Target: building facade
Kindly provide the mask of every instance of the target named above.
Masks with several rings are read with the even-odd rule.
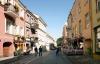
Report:
[[[46,38],[48,38],[44,40],[46,40],[46,47],[47,51],[51,51],[50,50],[55,48],[56,46],[57,48],[57,44],[53,37],[51,37],[51,35],[47,33],[46,34]]]
[[[34,45],[35,47],[35,44],[38,39],[38,37],[36,31],[37,30],[39,25],[38,24],[38,20],[36,16],[31,12],[28,10],[26,11],[25,20],[26,18],[25,26],[25,30],[26,44],[27,49],[28,51],[31,47],[31,50]]]
[[[91,0],[91,10],[92,18],[91,16],[92,20],[92,25],[93,29],[92,27],[93,40],[93,45],[92,43],[93,49],[93,54],[96,55],[100,54],[100,0]],[[98,55],[98,57],[99,57],[99,56]]]
[[[1,57],[6,56],[13,56],[14,54],[15,49],[14,46],[14,42],[13,44],[14,40],[14,35],[16,34],[15,31],[16,24],[16,20],[18,20],[18,13],[19,11],[18,10],[14,8],[15,4],[16,1],[14,0],[9,1],[3,0],[1,0],[0,8],[1,10],[0,9],[1,16],[0,20],[1,18],[0,25],[0,31],[1,35],[0,33],[1,44],[0,47],[3,47],[1,49],[3,50],[1,52],[3,53],[0,53],[1,55]]]
[[[63,37],[64,41],[62,42],[66,43],[66,41],[68,34],[66,33],[68,33],[67,29],[67,25],[64,25],[63,30]]]
[[[38,48],[40,46],[47,46],[47,47],[49,51],[48,45],[49,47],[48,43],[55,42],[53,38],[51,37],[47,37],[48,34],[47,33],[45,30],[47,25],[43,20],[41,17],[36,14],[32,13],[31,11],[26,8],[20,0],[0,0],[0,58],[3,57],[7,57],[11,56],[13,57],[14,55],[23,54],[23,53],[31,50],[35,50],[33,48],[37,46],[38,44]]]
[[[68,48],[68,38],[69,40],[68,31],[68,24],[66,22],[63,28],[63,34],[62,38],[63,36],[63,41],[61,45],[62,45],[63,48]]]
[[[82,39],[84,40],[80,42],[83,42],[84,46],[84,53],[87,53],[87,50],[93,46],[91,46],[92,42],[92,29],[91,31],[92,27],[92,22],[90,18],[91,18],[90,7],[91,9],[90,4],[90,0],[75,0],[75,1],[69,15],[68,19],[67,23],[68,21],[68,28],[70,29],[68,33],[68,36],[69,34],[70,38],[75,39],[77,39],[77,43],[76,43],[79,48],[80,46],[79,47],[80,43],[79,40]]]
[[[14,56],[14,53],[16,56],[16,53],[20,51],[20,53],[26,52],[29,47],[30,44],[30,48],[32,45],[33,47],[34,39],[37,39],[33,37],[35,37],[35,30],[38,26],[37,22],[36,24],[37,19],[22,3],[20,0],[0,0],[0,16],[1,14],[0,21],[1,19],[0,24],[0,57],[9,56]]]
[[[15,2],[16,8],[18,8],[18,17],[16,19],[15,34],[14,37],[15,51],[15,52],[18,51],[22,51],[19,53],[23,53],[24,52],[26,48],[25,37],[25,13],[26,9],[24,5],[19,1],[19,0]]]
[[[35,46],[37,46],[38,49],[41,45],[43,48],[43,50],[48,51],[50,50],[50,44],[54,44],[56,47],[56,43],[54,39],[52,39],[54,38],[50,36],[46,31],[46,29],[47,25],[44,21],[39,15],[35,14],[34,14],[37,18],[38,28],[36,29],[36,33],[37,41],[36,39],[35,43],[36,41]]]

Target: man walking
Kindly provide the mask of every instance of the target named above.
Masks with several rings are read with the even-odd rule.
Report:
[[[56,56],[60,55],[59,54],[60,49],[61,48],[57,47],[56,52]]]
[[[37,56],[38,52],[38,50],[36,46],[34,50],[35,52],[35,56]]]
[[[42,56],[42,47],[40,45],[39,52],[39,56]]]

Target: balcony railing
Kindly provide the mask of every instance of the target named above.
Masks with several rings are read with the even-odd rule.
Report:
[[[5,13],[14,18],[16,18],[18,15],[18,7],[15,6],[10,4],[11,3],[6,3],[4,6]]]

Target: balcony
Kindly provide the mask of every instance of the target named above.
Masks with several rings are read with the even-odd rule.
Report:
[[[35,23],[32,23],[31,26],[31,28],[35,28],[35,29],[39,27],[39,24]]]
[[[18,7],[10,4],[11,3],[7,3],[4,5],[4,9],[5,13],[6,14],[14,18],[14,20],[17,16],[18,18],[18,11],[19,11]]]

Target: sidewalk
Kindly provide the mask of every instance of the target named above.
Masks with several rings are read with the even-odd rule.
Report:
[[[14,63],[14,64],[28,64],[31,60],[34,60],[34,59],[40,58],[40,56],[36,56],[34,54],[29,54],[29,55],[20,55],[20,56],[17,56],[12,58],[7,58],[6,60],[5,58],[2,58],[2,61],[0,61],[0,64],[13,64]],[[43,53],[43,56],[47,55],[48,54],[48,52],[45,52]],[[5,59],[4,61],[3,59]],[[42,57],[42,56],[41,57]]]
[[[95,63],[100,63],[100,55],[93,55]]]
[[[1,61],[14,58],[14,56],[10,56],[12,57],[1,57],[0,60]]]
[[[0,63],[2,64],[6,64],[10,62],[16,61],[17,60],[21,57],[23,56],[14,56],[12,57],[8,57],[0,58]]]

